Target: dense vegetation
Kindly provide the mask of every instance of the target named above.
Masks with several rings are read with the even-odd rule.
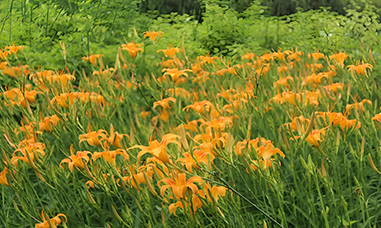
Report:
[[[278,227],[377,227],[381,225],[381,157],[380,72],[381,52],[380,35],[381,27],[377,5],[369,1],[322,1],[319,6],[306,1],[282,1],[234,1],[200,0],[198,6],[190,1],[178,1],[177,9],[163,7],[168,1],[101,0],[75,1],[70,0],[20,1],[12,0],[0,5],[0,219],[0,227]]]

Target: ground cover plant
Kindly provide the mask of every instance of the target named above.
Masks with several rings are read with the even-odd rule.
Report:
[[[352,12],[353,17],[335,15],[325,10],[298,13],[287,25],[278,18],[266,25],[254,23],[253,28],[277,31],[283,25],[290,29],[274,35],[275,47],[263,33],[257,39],[241,39],[251,35],[238,27],[247,25],[248,20],[238,17],[236,13],[218,4],[210,4],[206,10],[216,17],[205,16],[204,24],[197,24],[186,15],[168,15],[152,20],[148,30],[132,28],[114,39],[122,43],[108,46],[101,42],[85,43],[86,51],[71,45],[64,37],[48,55],[56,56],[45,65],[35,57],[47,52],[41,45],[10,43],[0,48],[0,173],[0,227],[290,227],[377,227],[381,225],[380,201],[381,161],[380,66],[378,20],[373,11]],[[246,13],[255,23],[266,18],[261,13],[262,5],[254,3]],[[320,23],[326,23],[326,33],[320,33]],[[343,26],[335,26],[336,20],[343,20]],[[309,34],[302,37],[294,34]],[[332,17],[324,20],[323,15]],[[228,47],[224,53],[221,47]]]

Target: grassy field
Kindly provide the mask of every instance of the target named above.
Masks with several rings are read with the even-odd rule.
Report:
[[[290,227],[381,227],[381,153],[380,74],[381,52],[379,34],[381,24],[372,3],[361,9],[348,9],[346,17],[324,9],[280,17],[266,17],[264,7],[256,1],[242,14],[214,3],[207,4],[202,23],[187,15],[136,15],[131,1],[113,10],[101,0],[98,8],[85,1],[72,12],[63,10],[59,4],[13,1],[1,6],[0,64],[0,218],[0,227]],[[35,19],[36,15],[45,15],[44,19]]]

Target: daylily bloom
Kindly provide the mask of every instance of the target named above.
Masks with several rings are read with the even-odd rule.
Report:
[[[350,112],[351,109],[354,108],[360,111],[365,112],[364,105],[365,103],[369,103],[367,104],[372,105],[372,102],[371,101],[367,99],[363,99],[361,102],[357,102],[353,104],[347,104],[346,109],[347,112]]]
[[[328,57],[331,59],[335,59],[338,64],[339,65],[343,67],[344,67],[344,62],[347,57],[348,57],[350,56],[342,52],[336,54],[334,54]]]
[[[180,52],[180,49],[177,47],[173,48],[173,47],[171,48],[158,50],[157,53],[162,52],[163,52],[165,56],[170,58],[174,58],[176,53]]]
[[[333,84],[325,86],[324,89],[325,87],[328,91],[331,90],[336,94],[338,93],[338,89],[343,90],[344,86],[343,84],[339,83],[333,83]]]
[[[207,56],[199,56],[195,59],[199,61],[201,65],[206,64],[204,63],[213,64],[215,63],[214,61],[215,59],[219,59],[218,57],[214,56],[215,57],[210,57],[209,53],[207,54],[205,55]]]
[[[33,143],[35,144],[31,144],[27,145],[24,147],[16,149],[12,155],[11,162],[13,164],[17,167],[18,167],[18,160],[21,160],[30,164],[28,157],[29,156],[32,163],[36,160],[36,157],[40,152],[41,156],[44,156],[45,154],[44,150],[45,146],[43,143]],[[24,157],[16,156],[16,155],[19,151],[23,156]]]
[[[308,54],[308,58],[312,58],[311,57],[313,58],[315,62],[319,60],[320,58],[324,58],[325,57],[323,53],[319,53],[318,51],[315,53],[310,53]]]
[[[366,69],[370,69],[371,72],[373,67],[371,64],[365,63],[367,64],[356,65],[358,66],[352,65],[347,66],[348,70],[355,71],[356,71],[357,75],[362,75],[366,74]]]
[[[122,44],[122,50],[127,50],[132,58],[134,59],[139,51],[143,51],[143,48],[139,48],[143,45],[139,44],[135,44],[132,40],[130,43],[126,44]]]
[[[63,168],[61,164],[64,163],[68,163],[69,170],[72,172],[73,172],[73,166],[83,169],[85,168],[85,166],[82,159],[84,159],[87,163],[89,160],[88,154],[91,154],[91,152],[87,151],[77,151],[77,153],[75,156],[73,145],[71,145],[70,150],[71,156],[68,158],[63,159],[59,164],[60,168]]]
[[[105,55],[99,54],[94,54],[94,55],[90,53],[90,56],[88,56],[82,57],[83,60],[88,61],[93,65],[96,65],[97,63],[97,59],[98,59],[104,56]]]
[[[202,204],[202,202],[197,195],[192,195],[192,201],[191,206],[192,204],[192,208],[190,208],[190,213],[193,214],[197,209],[201,208]],[[184,206],[182,202],[183,201],[179,201],[175,203],[172,203],[168,208],[170,213],[175,215],[176,217],[176,209],[180,207],[181,208],[184,210]],[[187,207],[189,206],[187,202],[184,202],[185,206],[185,208],[189,208]]]
[[[4,48],[10,50],[8,51],[15,54],[16,56],[18,51],[23,49],[25,47],[23,46],[7,46]]]
[[[149,142],[149,147],[145,146],[137,145],[130,148],[128,149],[138,148],[142,151],[138,153],[137,158],[140,162],[141,155],[142,156],[147,153],[151,154],[153,156],[159,160],[165,163],[169,163],[170,161],[170,155],[167,153],[166,148],[168,144],[172,143],[177,144],[180,148],[181,144],[181,143],[176,140],[176,138],[180,138],[180,136],[173,134],[167,134],[162,137],[162,141],[160,143],[156,140],[152,141]]]
[[[94,152],[92,158],[94,161],[99,158],[102,157],[108,162],[116,167],[116,156],[119,155],[123,156],[124,160],[130,159],[129,158],[129,156],[126,150],[122,149],[119,149],[111,151],[109,149],[109,145],[107,145],[107,141],[104,145],[105,151],[101,152]]]
[[[160,31],[156,32],[157,31],[149,31],[151,32],[146,31],[145,33],[144,31],[144,38],[149,37],[153,42],[154,44],[157,37],[161,38],[164,33],[165,32]]]
[[[60,217],[62,217],[66,219],[62,222],[66,223],[67,222],[67,218],[65,214],[61,213],[59,213],[54,217],[50,219],[50,223],[55,227],[61,223],[61,221]],[[35,225],[35,228],[52,228],[49,225],[48,221],[45,219],[44,210],[44,208],[41,213],[41,218],[43,219],[43,223],[40,223]]]
[[[169,188],[171,188],[173,194],[176,198],[178,200],[185,198],[185,194],[187,189],[190,188],[193,192],[195,194],[197,193],[198,189],[196,185],[194,183],[196,182],[200,184],[204,183],[203,182],[202,178],[198,176],[194,176],[186,180],[186,174],[184,173],[179,173],[173,172],[172,177],[173,178],[165,178],[158,182],[158,186],[160,187],[161,195],[163,198],[165,191]],[[161,182],[165,183],[165,185],[160,186]]]
[[[191,108],[197,112],[203,115],[204,113],[205,115],[205,111],[209,111],[213,108],[214,108],[213,104],[209,101],[205,100],[206,101],[197,102],[191,105],[189,105],[182,109],[182,111],[186,110],[187,112]]]
[[[309,134],[306,138],[306,141],[313,145],[313,146],[318,147],[319,147],[320,143],[320,142],[324,141],[322,139],[322,134],[324,137],[325,133],[325,130],[323,129],[319,129],[321,130],[314,130],[311,132]]]
[[[280,85],[288,89],[290,89],[290,85],[288,84],[288,80],[294,81],[293,77],[291,76],[287,76],[287,77],[279,79],[279,80],[273,83],[273,87],[277,87],[277,85]]]
[[[5,185],[3,186],[8,186],[8,187],[10,186],[6,175],[8,172],[8,168],[6,167],[4,167],[4,169],[0,174],[0,184]]]
[[[334,126],[340,125],[340,126],[343,131],[352,127],[356,126],[356,129],[360,128],[362,123],[356,120],[348,120],[342,113],[328,112],[317,112],[317,117],[322,117],[326,122],[326,115],[330,121],[328,122]]]
[[[116,131],[114,131],[114,128],[112,124],[110,126],[110,137],[108,137],[106,138],[110,145],[113,145],[119,148],[122,148],[120,140],[121,141],[124,138],[122,137],[127,137],[128,139],[128,135],[126,134],[120,134]]]
[[[181,162],[182,166],[183,164],[189,172],[192,172],[194,170],[191,168],[200,169],[200,167],[195,163],[203,163],[207,165],[212,164],[215,157],[214,155],[206,151],[198,150],[193,151],[194,160],[190,153],[187,152],[182,154],[186,158],[179,158],[177,161]]]
[[[255,166],[258,166],[264,170],[265,169],[272,166],[272,161],[274,161],[277,159],[271,158],[271,157],[276,154],[280,154],[280,156],[284,158],[285,156],[281,150],[277,148],[273,148],[273,145],[270,143],[265,146],[260,146],[260,147],[256,149],[258,158],[260,158],[256,161],[254,160],[252,165],[251,166],[255,171],[257,167]]]
[[[192,71],[188,69],[182,70],[178,70],[178,68],[172,68],[174,69],[165,68],[167,69],[163,69],[162,72],[167,71],[163,74],[166,75],[168,75],[172,77],[173,81],[176,83],[179,79],[182,76],[186,76],[184,77],[188,78],[188,73],[187,75],[186,71]]]
[[[253,59],[256,55],[253,53],[247,53],[249,54],[245,54],[241,57],[242,61],[244,59],[250,60],[254,60]]]
[[[174,103],[176,103],[176,98],[172,97],[168,97],[168,98],[163,99],[159,101],[154,102],[154,104],[153,108],[155,108],[159,105],[164,109],[170,108],[169,103],[170,101]]]
[[[57,125],[58,121],[60,121],[59,117],[56,115],[52,115],[54,116],[46,117],[39,123],[39,128],[41,132],[45,130],[50,132],[54,129],[52,128]]]
[[[107,138],[107,133],[105,130],[101,129],[97,131],[90,131],[90,123],[88,126],[88,133],[84,134],[81,134],[79,137],[80,141],[79,144],[84,141],[87,141],[89,145],[93,146],[94,145],[101,147],[101,139],[103,139]]]

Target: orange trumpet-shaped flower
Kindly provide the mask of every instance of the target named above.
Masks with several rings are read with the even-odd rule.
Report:
[[[147,153],[151,154],[153,156],[159,160],[165,163],[167,163],[171,162],[170,159],[170,155],[167,153],[166,148],[168,144],[172,143],[176,144],[180,147],[181,145],[182,144],[175,139],[180,138],[180,136],[173,134],[167,134],[162,137],[162,141],[160,143],[156,140],[152,141],[149,142],[149,147],[145,146],[137,145],[130,148],[128,149],[138,148],[142,150],[137,154],[137,159],[140,160],[141,156],[142,156]]]
[[[98,59],[104,56],[105,55],[99,54],[90,54],[90,56],[88,56],[82,57],[83,60],[88,61],[93,65],[96,65],[97,63],[97,59]]]
[[[200,169],[200,167],[196,164],[198,163],[203,163],[207,165],[210,164],[212,164],[215,157],[212,153],[210,153],[207,151],[199,150],[195,150],[193,153],[194,158],[187,152],[182,154],[186,158],[179,158],[177,161],[181,162],[182,166],[183,164],[189,172],[192,172],[194,170],[191,168]]]
[[[321,58],[324,58],[325,57],[323,53],[315,52],[317,53],[310,53],[308,54],[308,58],[312,58],[311,57],[313,58],[315,62]]]
[[[348,57],[350,56],[342,52],[339,53],[335,54],[334,54],[328,57],[331,59],[335,59],[338,64],[343,67],[344,67],[344,62],[347,57]]]
[[[79,144],[84,141],[87,141],[89,145],[93,146],[94,145],[101,147],[101,140],[107,138],[107,133],[105,130],[101,129],[97,131],[90,131],[90,125],[88,125],[88,133],[84,134],[81,134],[79,137],[80,141]]]
[[[197,102],[191,105],[186,106],[182,111],[187,110],[185,111],[189,111],[190,108],[203,115],[205,112],[205,111],[209,112],[208,111],[215,107],[213,105],[210,101],[206,101],[205,99],[205,101]]]
[[[360,111],[365,112],[364,105],[366,103],[370,104],[371,106],[372,104],[372,102],[371,101],[367,99],[363,99],[361,102],[357,102],[353,104],[347,104],[346,108],[347,112],[351,112],[349,111],[354,108]]]
[[[109,145],[113,145],[119,148],[122,148],[121,141],[124,138],[122,137],[127,137],[128,139],[128,135],[126,134],[120,134],[116,131],[114,131],[114,128],[112,124],[111,123],[110,130],[110,137],[107,138],[107,141],[111,144]]]
[[[157,31],[149,31],[151,32],[146,31],[145,33],[144,31],[144,38],[149,37],[153,42],[154,44],[155,42],[157,37],[161,38],[164,33],[165,32],[160,31],[156,32]]]
[[[202,204],[202,202],[198,196],[196,195],[192,195],[192,201],[191,206],[192,204],[192,208],[190,208],[190,213],[193,214],[197,209],[201,208]],[[182,202],[183,201],[179,201],[175,203],[172,203],[168,208],[170,213],[175,215],[176,217],[176,209],[180,207],[181,208],[184,210],[184,206]],[[185,208],[187,208],[189,207],[187,202],[184,202],[185,206]]]
[[[119,155],[123,156],[124,160],[125,160],[129,159],[129,155],[128,155],[126,150],[122,149],[119,149],[111,151],[110,152],[109,147],[106,142],[104,146],[105,147],[105,151],[101,152],[94,152],[92,158],[94,161],[100,157],[102,157],[108,162],[116,167],[116,156]]]
[[[319,129],[315,130],[312,130],[314,131],[310,132],[306,139],[306,141],[313,145],[313,146],[318,147],[319,147],[320,143],[320,142],[324,141],[322,140],[322,136],[326,135],[325,134],[325,130],[323,129],[318,130]]]
[[[143,45],[139,44],[135,44],[132,40],[130,43],[126,44],[122,44],[122,50],[127,50],[132,58],[134,59],[139,51],[143,51],[143,48],[139,48]]]
[[[192,71],[188,69],[182,70],[178,70],[178,68],[172,68],[174,69],[165,68],[167,69],[163,69],[162,72],[166,71],[163,75],[163,76],[167,75],[171,76],[173,80],[175,83],[179,80],[181,76],[186,76],[184,77],[188,78],[188,73],[187,75],[186,71]]]
[[[64,163],[68,163],[69,170],[72,172],[73,172],[73,166],[83,169],[85,168],[85,166],[82,159],[84,159],[87,163],[89,160],[88,154],[91,154],[91,152],[87,151],[77,151],[77,153],[75,156],[73,145],[71,145],[70,150],[71,156],[68,158],[63,159],[59,164],[60,168],[63,168],[61,164]]]
[[[174,58],[176,53],[180,52],[180,49],[177,47],[173,48],[173,47],[171,48],[158,50],[157,53],[162,52],[164,53],[166,57],[173,58]]]
[[[43,143],[32,143],[34,144],[25,145],[27,146],[15,150],[13,154],[12,153],[11,163],[18,167],[18,160],[21,160],[30,164],[28,157],[29,156],[32,163],[36,160],[37,153],[40,153],[43,157],[45,154],[44,150],[45,146]],[[16,155],[19,151],[23,156],[24,157],[16,156]]]
[[[0,174],[0,184],[6,186],[10,186],[7,178],[6,175],[8,173],[8,169],[6,166],[4,169]]]
[[[368,64],[363,64],[355,66],[356,65],[351,65],[347,66],[348,70],[355,71],[356,71],[357,75],[362,75],[366,74],[366,69],[370,69],[371,72],[373,67],[372,65],[367,63]]]
[[[174,103],[176,103],[176,98],[170,97],[166,98],[165,98],[159,101],[154,102],[154,104],[153,108],[155,108],[160,105],[160,106],[164,109],[170,108],[169,103],[170,101]]]
[[[52,128],[57,125],[58,121],[60,121],[60,118],[56,115],[52,115],[54,116],[46,117],[39,123],[39,128],[41,132],[45,130],[46,131],[50,132],[54,129]]]
[[[204,183],[203,182],[202,178],[198,176],[196,176],[192,177],[187,180],[186,179],[186,174],[184,173],[175,173],[175,171],[172,175],[172,178],[166,178],[158,182],[158,185],[160,188],[162,198],[164,195],[165,191],[169,188],[171,188],[174,195],[178,200],[185,198],[185,194],[187,189],[190,188],[193,192],[195,194],[197,193],[198,189],[196,185],[194,183],[196,182],[200,184]],[[161,186],[160,187],[160,182],[161,184],[162,182],[166,184]]]
[[[60,217],[62,217],[66,219],[62,222],[66,223],[67,222],[67,218],[65,214],[61,213],[59,213],[54,217],[50,219],[50,223],[55,227],[61,223],[61,221]],[[48,221],[45,219],[44,210],[44,208],[41,213],[41,218],[43,219],[43,223],[40,223],[35,225],[35,228],[51,228]]]

